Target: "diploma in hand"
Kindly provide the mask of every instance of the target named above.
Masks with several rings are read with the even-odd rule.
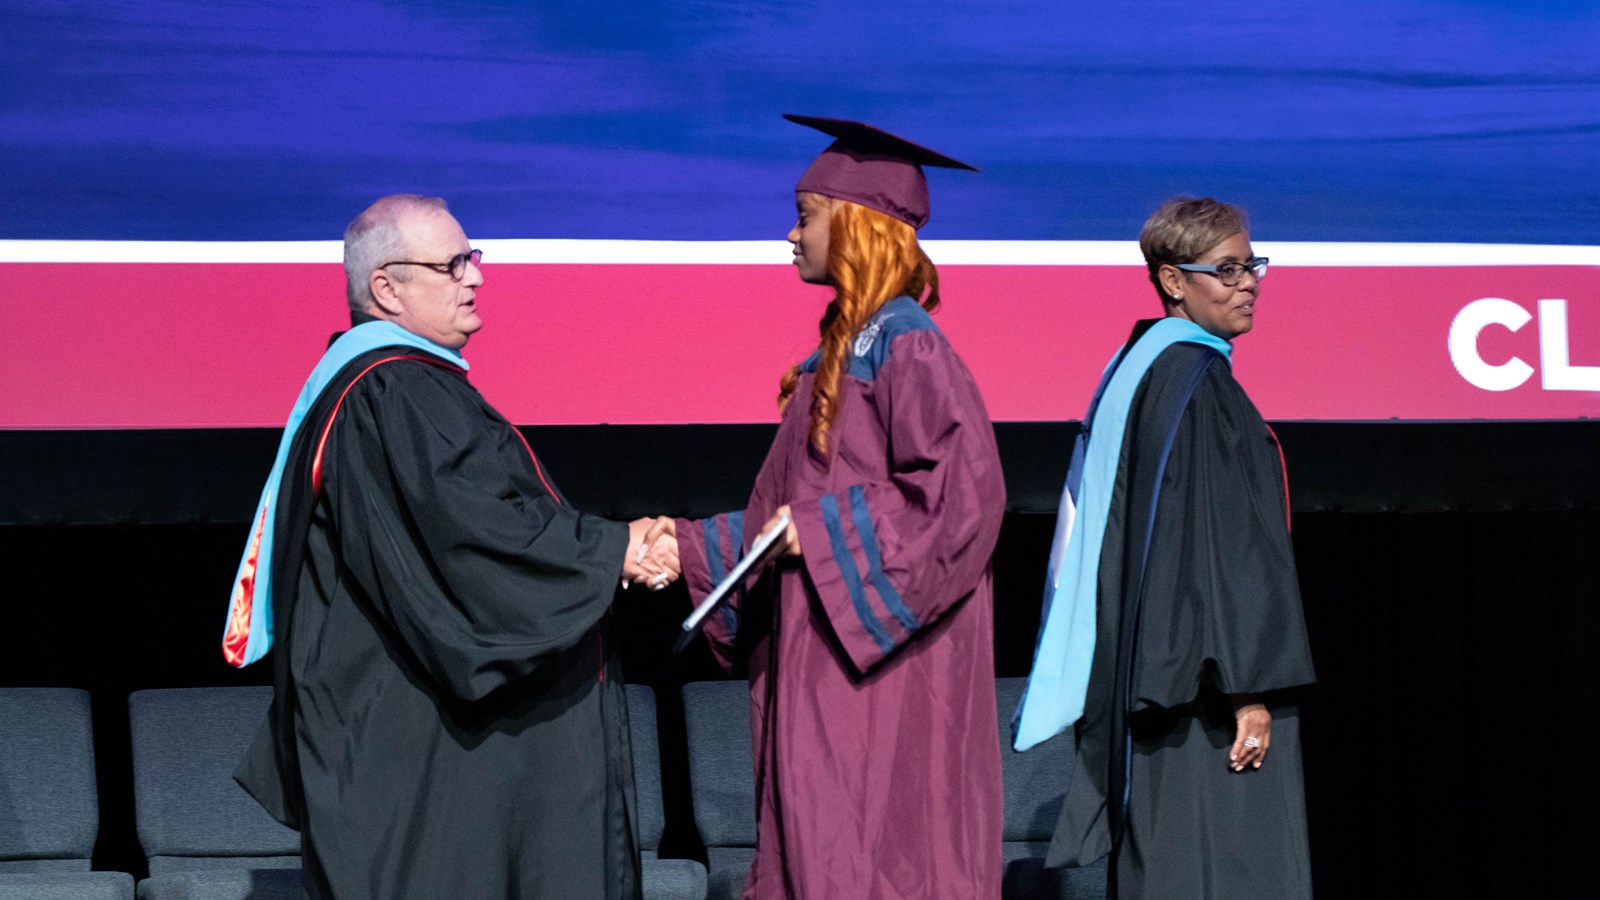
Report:
[[[709,614],[722,605],[747,576],[776,557],[783,546],[782,539],[791,522],[790,517],[784,514],[773,522],[772,527],[758,535],[749,550],[688,617],[682,623],[682,632],[672,648],[672,653],[680,653],[693,639]]]

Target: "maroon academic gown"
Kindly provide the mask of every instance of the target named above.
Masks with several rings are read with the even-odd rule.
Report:
[[[993,430],[975,382],[940,331],[916,302],[904,296],[885,305],[854,344],[824,456],[808,440],[811,387],[817,356],[807,361],[745,511],[677,523],[684,578],[698,603],[781,505],[791,505],[803,550],[712,617],[705,633],[725,666],[748,651],[758,831],[756,854],[743,896],[749,900],[776,898],[997,898],[1000,893],[1002,800],[992,643],[992,555],[1004,510],[1004,486]]]

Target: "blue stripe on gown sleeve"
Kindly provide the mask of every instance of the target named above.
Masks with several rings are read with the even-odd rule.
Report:
[[[732,552],[734,557],[742,557],[744,550],[743,538],[744,528],[744,511],[735,511],[726,514]],[[737,610],[731,603],[724,603],[718,610],[719,619],[730,635],[738,632],[739,618]]]
[[[918,619],[906,605],[883,571],[881,552],[866,503],[864,488],[860,485],[853,485],[848,489],[853,520],[868,560],[868,578],[879,594],[885,606],[908,633],[916,631],[920,626]]]
[[[819,498],[820,510],[829,535],[832,553],[850,594],[853,606],[864,627],[881,652],[887,653],[893,650],[896,644],[875,614],[867,600],[859,572],[846,544],[836,498],[828,493]]]

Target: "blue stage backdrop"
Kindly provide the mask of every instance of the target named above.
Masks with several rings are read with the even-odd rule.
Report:
[[[789,188],[818,141],[778,117],[788,111],[874,120],[983,167],[983,176],[938,176],[935,216],[925,235],[945,239],[1130,239],[1155,203],[1178,192],[1210,192],[1250,208],[1258,235],[1280,240],[1600,244],[1600,7],[1589,0],[1363,0],[1215,6],[1172,0],[883,3],[859,0],[624,0],[577,3],[306,0],[264,4],[210,0],[5,0],[0,38],[0,239],[289,240],[334,238],[356,210],[380,194],[407,189],[447,196],[475,238],[755,239],[780,237],[788,226]]]

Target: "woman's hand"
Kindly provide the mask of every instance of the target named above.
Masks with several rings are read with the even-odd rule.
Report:
[[[630,542],[624,561],[622,586],[625,590],[631,584],[647,585],[658,591],[679,577],[681,571],[673,519],[662,517],[657,519],[643,518],[629,523]]]
[[[783,545],[783,555],[797,557],[803,555],[797,528],[794,523],[790,506],[786,504],[777,509],[771,518],[763,526],[760,532],[764,533],[770,529],[781,516],[789,516],[790,520],[784,535],[780,540]]]
[[[1231,768],[1236,772],[1242,772],[1247,768],[1259,769],[1263,763],[1270,745],[1271,716],[1265,705],[1252,695],[1230,695],[1236,718],[1236,738],[1229,755]]]

